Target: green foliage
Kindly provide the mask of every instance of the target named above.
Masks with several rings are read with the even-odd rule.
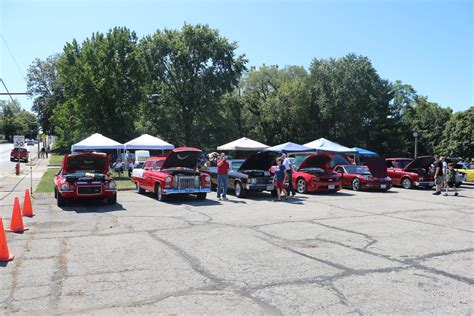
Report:
[[[66,45],[57,65],[61,81],[64,88],[65,103],[57,105],[53,111],[53,122],[63,145],[69,145],[92,133],[98,132],[122,142],[128,141],[136,135],[134,123],[138,118],[137,106],[142,99],[141,88],[141,81],[142,75],[136,51],[137,38],[135,33],[125,28],[116,27],[106,34],[98,33],[87,39],[80,46],[75,40]]]
[[[463,112],[456,112],[447,123],[443,133],[442,141],[437,148],[440,153],[447,156],[473,157],[474,153],[474,106],[471,106],[469,109]]]
[[[0,99],[0,108],[3,110],[0,114],[0,123],[1,133],[3,133],[8,140],[12,140],[14,135],[22,135],[28,138],[35,138],[38,133],[38,125],[37,120],[35,115],[27,111],[23,110],[17,101],[13,102],[7,102]]]
[[[341,58],[314,59],[308,70],[300,66],[263,66],[246,71],[244,55],[236,55],[237,44],[220,35],[218,31],[206,25],[185,25],[179,30],[159,30],[138,40],[136,34],[126,28],[114,28],[105,34],[95,33],[81,44],[74,40],[66,44],[62,54],[33,62],[28,73],[28,88],[35,98],[33,107],[44,130],[53,131],[58,135],[57,146],[64,148],[94,132],[98,132],[124,143],[142,133],[153,134],[179,146],[186,145],[211,148],[243,136],[247,136],[271,145],[289,141],[304,143],[324,137],[348,146],[364,147],[388,156],[409,156],[413,154],[414,132],[419,133],[419,154],[432,154],[437,150],[450,155],[472,155],[472,110],[452,116],[450,108],[443,108],[416,93],[413,87],[400,81],[391,82],[381,78],[368,57],[349,54]],[[25,131],[27,117],[4,114],[0,126],[11,135],[15,129]],[[5,111],[12,113],[19,110],[8,106]],[[456,141],[452,140],[449,135],[456,135]]]
[[[234,89],[242,72],[246,61],[243,56],[235,56],[236,44],[219,35],[218,31],[206,25],[199,25],[193,26],[185,23],[181,31],[175,30],[156,31],[153,35],[144,37],[140,43],[140,54],[144,69],[145,84],[144,89],[147,97],[145,101],[140,125],[142,130],[148,130],[178,144],[190,144],[201,145],[218,143],[221,139],[219,122],[224,121],[223,113],[219,109],[220,99],[222,95]]]

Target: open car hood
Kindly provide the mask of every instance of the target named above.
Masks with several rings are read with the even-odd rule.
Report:
[[[423,168],[425,169],[429,167],[435,160],[433,156],[423,156],[415,159],[407,165],[404,169],[405,170],[419,169]]]
[[[298,171],[305,168],[318,168],[327,169],[329,164],[332,160],[332,156],[326,153],[320,153],[322,154],[312,155],[308,156],[300,165],[298,169]]]
[[[276,153],[265,151],[266,152],[256,153],[258,154],[253,154],[246,159],[242,164],[238,170],[240,173],[244,170],[261,170],[266,171],[270,169],[273,164],[275,164],[276,157]]]
[[[108,173],[109,168],[110,160],[109,156],[103,154],[91,153],[83,153],[79,154],[65,155],[62,165],[64,173],[73,173],[79,171],[89,171],[97,173]]]
[[[176,168],[180,167],[183,168],[195,169],[198,161],[198,157],[201,152],[203,152],[199,149],[190,147],[180,147],[182,148],[177,148],[171,151],[166,158],[161,168],[163,169]]]
[[[370,171],[372,175],[373,176],[377,178],[383,178],[387,177],[387,170],[385,158],[378,156],[364,156],[361,160],[366,164]]]

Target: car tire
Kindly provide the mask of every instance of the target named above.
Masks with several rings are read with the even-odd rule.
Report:
[[[113,205],[117,203],[117,195],[115,194],[112,196],[107,198],[107,204],[109,205]]]
[[[155,191],[156,198],[157,200],[162,202],[166,200],[166,196],[163,192],[160,184],[156,184]]]
[[[357,191],[361,190],[361,183],[359,179],[358,178],[354,178],[351,185],[352,190]]]
[[[196,194],[197,200],[205,200],[207,196],[207,193],[198,193]]]
[[[401,186],[406,189],[411,189],[413,187],[413,183],[411,179],[409,178],[403,178],[401,181]]]
[[[298,178],[296,182],[296,191],[301,194],[303,194],[307,192],[307,186],[306,181],[302,178]]]
[[[64,198],[58,191],[57,196],[57,206],[60,207],[64,206],[66,203],[66,198]]]
[[[235,193],[236,197],[241,198],[245,197],[246,195],[246,191],[241,182],[239,181],[238,180],[235,184]]]
[[[140,194],[144,194],[145,192],[146,191],[142,188],[140,186],[138,182],[136,182],[136,191]]]

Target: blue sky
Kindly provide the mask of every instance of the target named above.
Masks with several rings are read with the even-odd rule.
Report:
[[[43,58],[61,51],[65,43],[75,39],[81,41],[96,31],[105,32],[115,26],[125,26],[137,32],[140,37],[164,28],[181,28],[184,22],[193,23],[207,23],[229,39],[239,43],[239,53],[246,53],[250,65],[272,64],[309,66],[313,58],[341,57],[349,53],[365,55],[371,59],[380,76],[391,81],[400,80],[413,86],[419,94],[428,96],[429,100],[461,112],[474,104],[473,23],[474,8],[472,0],[401,0],[289,1],[248,0],[238,1],[213,0],[201,1],[144,1],[116,1],[0,0],[0,55],[0,75],[11,92],[26,92],[26,75],[28,67],[35,58]],[[25,97],[19,97],[20,102],[26,109],[30,108],[32,101]]]

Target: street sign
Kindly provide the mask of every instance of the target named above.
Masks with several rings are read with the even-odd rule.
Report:
[[[14,145],[15,148],[20,147],[24,147],[25,145],[25,137],[23,136],[18,135],[14,135],[13,139]]]

